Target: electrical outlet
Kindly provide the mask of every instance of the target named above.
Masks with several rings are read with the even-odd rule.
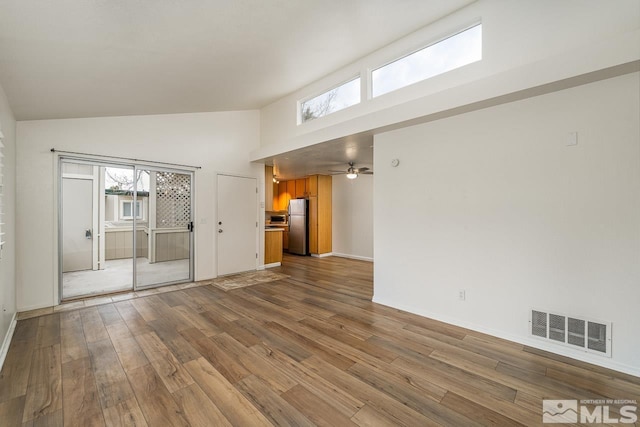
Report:
[[[465,301],[466,297],[466,291],[464,289],[460,289],[458,295],[458,300],[461,301]]]

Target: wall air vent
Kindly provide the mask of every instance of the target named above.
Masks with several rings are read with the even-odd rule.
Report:
[[[537,310],[531,310],[529,322],[529,328],[530,334],[534,337],[561,344],[580,351],[611,357],[611,322],[604,322],[596,320]]]

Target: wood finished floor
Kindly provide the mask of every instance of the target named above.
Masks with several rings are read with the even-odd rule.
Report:
[[[516,344],[372,303],[372,263],[336,258],[310,258],[287,256],[278,271],[291,275],[288,279],[225,292],[208,285],[19,321],[0,378],[0,426],[66,425],[212,426],[311,425],[332,426],[406,426],[541,425],[542,399],[640,399],[640,379],[545,353]]]

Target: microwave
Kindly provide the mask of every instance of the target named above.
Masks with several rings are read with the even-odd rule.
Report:
[[[270,220],[272,224],[275,223],[286,223],[286,215],[271,215]]]

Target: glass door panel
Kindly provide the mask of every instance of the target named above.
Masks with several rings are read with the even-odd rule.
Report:
[[[60,164],[60,266],[61,300],[69,299],[129,290],[133,290],[133,222],[122,208],[123,204],[133,199],[133,167],[106,164],[83,161],[75,161],[63,159]]]
[[[131,213],[135,211],[136,261],[136,289],[166,284],[192,281],[192,174],[167,170],[136,168],[136,203],[131,205]]]

